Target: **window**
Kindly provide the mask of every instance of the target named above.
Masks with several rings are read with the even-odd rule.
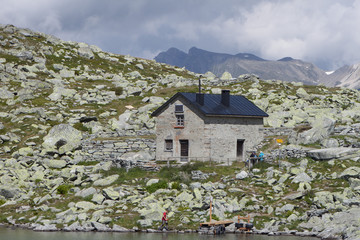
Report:
[[[173,140],[169,139],[166,139],[165,142],[165,151],[172,151],[173,149]]]
[[[176,123],[176,126],[184,126],[184,115],[176,115],[176,121],[177,119]]]
[[[175,105],[175,113],[183,113],[184,112],[183,105]]]

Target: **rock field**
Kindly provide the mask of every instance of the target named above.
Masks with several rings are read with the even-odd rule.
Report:
[[[199,223],[209,220],[209,200],[213,198],[213,217],[220,220],[229,219],[237,221],[237,215],[250,215],[255,226],[254,233],[271,235],[286,234],[343,239],[360,239],[360,92],[354,89],[308,86],[301,83],[272,80],[263,81],[254,75],[242,75],[234,78],[227,72],[220,78],[209,72],[202,76],[202,92],[219,94],[222,89],[231,89],[231,93],[244,95],[269,114],[264,126],[265,140],[256,149],[265,153],[266,160],[250,169],[242,162],[218,165],[214,163],[197,163],[166,167],[166,163],[155,163],[155,121],[149,114],[178,91],[197,92],[199,75],[186,70],[149,60],[105,52],[95,46],[84,43],[62,41],[56,37],[8,25],[0,25],[0,211],[0,223],[28,228],[39,231],[140,231],[157,232],[164,209],[169,209],[169,227],[175,231],[195,232],[199,227]],[[227,227],[227,232],[236,232],[233,224]],[[285,140],[282,145],[276,144],[277,137]]]

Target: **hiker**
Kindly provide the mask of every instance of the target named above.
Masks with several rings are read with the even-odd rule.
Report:
[[[261,151],[259,155],[260,161],[263,161],[264,159],[264,153]]]
[[[253,151],[250,156],[250,160],[252,167],[254,165],[256,161],[256,156],[257,158],[255,151]]]
[[[168,227],[167,229],[168,224],[168,220],[167,216],[168,210],[167,208],[163,214],[162,220],[162,224],[159,229],[160,230],[162,231],[164,228],[168,231]]]

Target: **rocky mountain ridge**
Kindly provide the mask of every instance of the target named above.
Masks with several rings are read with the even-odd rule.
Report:
[[[360,204],[360,170],[359,153],[360,93],[355,89],[305,85],[301,83],[275,80],[264,81],[253,75],[244,75],[234,78],[226,74],[219,78],[209,72],[202,77],[202,92],[219,94],[223,88],[231,89],[231,93],[244,95],[269,114],[264,127],[265,140],[257,149],[265,152],[267,161],[250,169],[242,162],[233,163],[230,167],[221,163],[197,163],[169,168],[154,160],[154,119],[150,117],[150,113],[178,91],[196,92],[199,74],[153,61],[104,52],[97,47],[82,43],[63,41],[55,37],[8,25],[0,25],[0,207],[2,214],[0,222],[41,231],[143,231],[156,232],[164,208],[170,208],[170,227],[182,231],[196,231],[200,222],[208,220],[209,198],[214,198],[214,218],[237,220],[237,215],[251,215],[256,228],[254,232],[261,234],[290,234],[351,239],[359,238],[359,224],[356,220]],[[285,140],[282,147],[275,143],[277,138]],[[236,232],[233,224],[226,231]]]
[[[323,84],[327,86],[342,86],[356,89],[360,87],[360,74],[356,71],[357,64],[350,66],[345,66],[335,71],[334,73],[328,74],[323,70],[310,63],[286,57],[275,61],[266,60],[249,53],[240,53],[235,55],[211,52],[193,47],[186,53],[175,48],[171,48],[166,51],[159,53],[154,59],[158,62],[165,63],[180,67],[184,67],[189,70],[198,73],[212,72],[219,77],[225,72],[229,73],[234,77],[244,74],[254,74],[258,76],[262,79],[275,79],[285,81],[293,81],[302,82],[306,84]]]

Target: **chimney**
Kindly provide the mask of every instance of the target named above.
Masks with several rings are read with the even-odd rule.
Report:
[[[202,93],[196,93],[196,101],[199,105],[203,106],[204,104],[204,94]]]
[[[230,90],[222,90],[221,97],[221,102],[224,106],[229,107],[230,105]]]

